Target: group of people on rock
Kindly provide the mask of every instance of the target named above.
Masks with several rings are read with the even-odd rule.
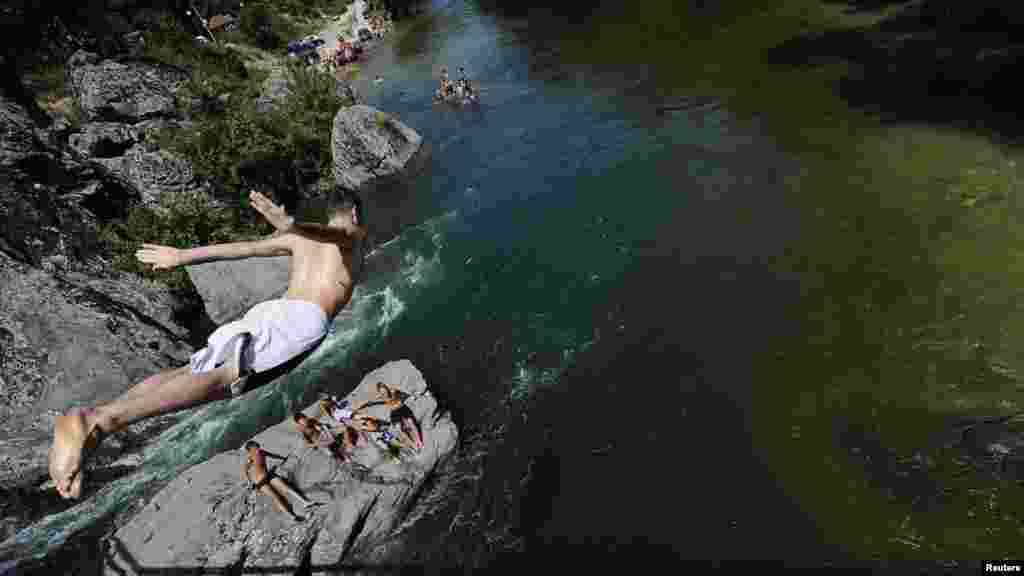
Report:
[[[447,68],[442,68],[441,72],[440,85],[435,95],[438,100],[446,100],[454,98],[475,99],[476,93],[466,75],[465,69],[460,67],[459,70],[460,78],[453,83],[450,79]]]
[[[322,415],[330,419],[331,423],[326,425],[318,419],[313,419],[299,412],[293,415],[293,420],[309,446],[324,447],[340,462],[349,461],[352,452],[359,443],[361,433],[368,437],[387,452],[395,461],[399,460],[402,449],[418,451],[424,446],[419,427],[411,410],[405,403],[410,395],[378,381],[377,386],[377,397],[368,401],[357,407],[349,405],[348,401],[330,395],[319,402]],[[361,412],[373,405],[383,405],[391,410],[388,421],[374,418]],[[391,430],[394,426],[398,427],[397,431]]]
[[[328,424],[299,412],[293,415],[293,421],[307,445],[314,448],[324,448],[340,463],[351,461],[353,452],[360,444],[363,434],[398,463],[403,449],[419,452],[424,446],[421,430],[412,411],[405,402],[411,397],[407,393],[379,382],[376,386],[377,396],[357,407],[350,405],[348,401],[332,396],[324,397],[319,403],[321,414],[329,419]],[[267,467],[267,458],[286,459],[263,449],[255,440],[245,444],[246,459],[243,465],[242,475],[249,482],[251,490],[258,490],[270,497],[274,507],[301,522],[288,500],[289,494],[308,508],[322,504],[308,499]],[[361,412],[373,405],[382,405],[390,409],[388,420],[377,419]]]

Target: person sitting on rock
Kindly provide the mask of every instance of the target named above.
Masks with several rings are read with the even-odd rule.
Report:
[[[324,447],[337,459],[341,462],[346,462],[358,442],[358,432],[353,428],[343,424],[341,430],[333,433],[325,428],[318,420],[310,418],[300,412],[293,415],[293,420],[309,446],[314,447]]]
[[[56,418],[53,441],[48,456],[50,477],[62,498],[80,498],[83,481],[83,466],[105,437],[141,420],[243,395],[247,390],[263,384],[293,368],[325,338],[332,319],[350,301],[364,263],[364,244],[367,233],[360,200],[356,193],[338,186],[329,196],[329,219],[327,224],[298,223],[260,193],[251,192],[251,203],[278,231],[260,240],[211,245],[191,249],[145,244],[135,253],[138,260],[158,271],[210,261],[291,255],[288,291],[283,298],[260,303],[249,310],[242,319],[222,325],[210,335],[207,347],[193,354],[189,365],[165,371],[147,378],[110,403],[90,408],[76,408]]]
[[[296,521],[303,521],[304,518],[296,514],[285,495],[290,495],[296,498],[307,508],[324,504],[320,502],[310,501],[300,494],[279,476],[267,469],[266,460],[268,456],[283,460],[284,458],[270,453],[261,449],[260,445],[254,441],[250,441],[245,444],[246,458],[242,467],[242,477],[249,482],[252,490],[259,490],[271,499],[275,508],[290,515]]]

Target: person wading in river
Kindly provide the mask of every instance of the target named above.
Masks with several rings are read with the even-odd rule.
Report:
[[[256,241],[228,243],[188,249],[146,244],[135,254],[139,260],[159,270],[204,262],[285,255],[291,256],[289,286],[284,298],[257,304],[240,320],[223,325],[210,335],[207,347],[193,354],[190,365],[162,372],[140,382],[112,402],[89,408],[76,408],[56,418],[53,442],[49,451],[49,473],[58,493],[64,498],[79,498],[82,490],[84,464],[106,436],[141,420],[240,395],[265,382],[283,367],[287,369],[318,345],[326,334],[331,320],[350,300],[361,271],[367,232],[359,197],[352,191],[338,187],[331,193],[328,224],[298,223],[263,195],[253,191],[250,197],[253,206],[278,230],[272,235]]]

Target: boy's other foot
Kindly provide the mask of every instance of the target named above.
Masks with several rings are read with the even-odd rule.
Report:
[[[78,408],[57,417],[54,428],[54,439],[49,452],[49,468],[50,476],[60,496],[66,499],[78,499],[81,494],[84,474],[83,468],[86,461],[102,440],[102,431],[98,424],[95,410]]]

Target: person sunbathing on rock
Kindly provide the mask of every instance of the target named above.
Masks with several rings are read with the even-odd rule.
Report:
[[[209,336],[208,346],[192,355],[189,365],[165,371],[145,379],[110,403],[88,408],[76,408],[56,418],[53,442],[49,451],[49,474],[62,498],[79,498],[82,490],[84,465],[106,436],[141,420],[186,409],[217,400],[237,397],[293,366],[323,341],[333,317],[350,301],[364,262],[364,244],[367,232],[359,198],[355,192],[338,187],[329,196],[328,224],[298,223],[263,195],[253,191],[250,197],[252,206],[278,230],[272,235],[259,240],[219,244],[190,249],[144,244],[135,257],[159,271],[202,262],[291,255],[289,284],[285,297],[257,304],[240,320],[222,325]]]
[[[270,453],[261,449],[260,445],[254,441],[250,441],[245,444],[246,458],[242,466],[242,477],[249,482],[252,490],[258,490],[272,499],[275,508],[290,515],[295,521],[301,521],[305,519],[295,513],[286,496],[291,495],[297,499],[307,508],[324,504],[320,502],[310,501],[300,494],[283,479],[267,469],[266,460],[268,456],[283,460],[284,458]]]
[[[309,447],[325,447],[336,458],[341,462],[346,462],[358,442],[358,433],[356,429],[343,424],[340,431],[332,432],[326,429],[318,420],[310,418],[301,413],[296,413],[292,418]]]

